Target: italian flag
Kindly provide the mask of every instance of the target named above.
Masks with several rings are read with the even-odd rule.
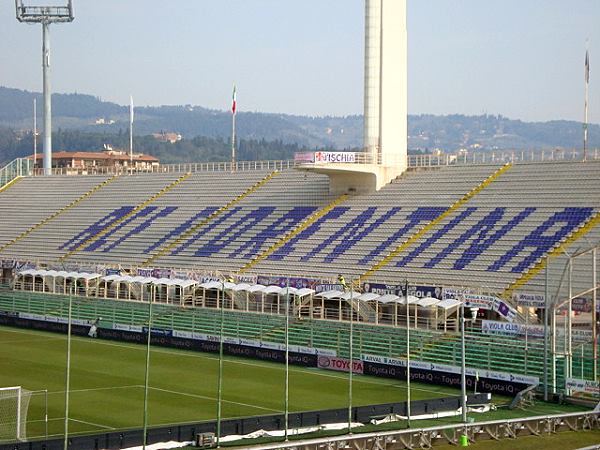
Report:
[[[237,108],[236,93],[236,87],[234,84],[232,98],[232,102],[231,111],[234,116],[236,113]]]

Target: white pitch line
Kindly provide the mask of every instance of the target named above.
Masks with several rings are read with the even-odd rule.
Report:
[[[95,427],[100,428],[111,430],[115,430],[115,428],[113,427],[108,426],[91,422],[86,421],[78,419],[70,418],[68,419],[71,421],[78,422],[86,425],[90,425]]]
[[[161,348],[153,347],[152,352],[197,358],[209,360],[218,361],[218,358],[207,356],[199,352],[192,350],[183,350],[177,351]],[[321,377],[341,379],[346,379],[347,375],[337,375],[320,370],[316,368],[308,369],[304,369],[290,366],[290,372],[303,373]],[[132,349],[140,349],[140,346],[135,345],[119,344],[98,339],[93,341],[89,338],[85,338],[73,335],[72,339],[86,343],[93,343],[121,348]],[[398,385],[399,380],[390,379],[387,381],[377,381],[373,379],[368,379],[355,377],[353,382],[393,387]],[[254,363],[225,358],[228,363],[264,368],[265,364]],[[411,391],[418,391],[435,393],[439,395],[444,393],[431,389],[411,387]],[[30,332],[23,330],[0,330],[1,331],[6,331],[25,334],[35,334],[34,332]],[[275,367],[275,362],[265,361],[265,363],[273,364],[273,369],[283,371],[285,368]]]
[[[143,388],[143,385],[125,385],[121,386],[101,387],[95,388],[77,389],[73,389],[69,390],[70,393],[91,392],[91,391],[114,390],[118,389],[139,388]],[[54,394],[61,394],[66,392],[62,390],[60,391],[49,391],[48,393],[49,395]]]
[[[217,399],[213,397],[205,396],[201,395],[182,392],[166,389],[154,387],[150,386],[149,389],[155,390],[172,394],[192,397],[215,401],[217,401]],[[221,399],[225,403],[229,403],[247,407],[280,413],[284,411],[275,409],[239,402],[229,400]]]
[[[44,341],[53,340],[59,340],[62,338],[56,337],[41,337],[37,339],[19,340],[5,340],[7,341],[0,340],[0,345],[4,344],[23,343],[27,343]]]

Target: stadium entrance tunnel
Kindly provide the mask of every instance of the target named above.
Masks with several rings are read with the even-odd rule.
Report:
[[[333,163],[328,164],[311,163],[297,166],[296,169],[299,170],[327,175],[330,180],[330,194],[334,195],[351,194],[366,194],[378,191],[384,186],[403,172],[402,168],[393,166],[384,166],[376,164]]]

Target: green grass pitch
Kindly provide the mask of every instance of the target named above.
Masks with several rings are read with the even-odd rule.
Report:
[[[90,433],[142,427],[146,347],[141,345],[74,336],[72,342],[69,428],[72,433]],[[149,420],[151,426],[211,420],[216,418],[218,355],[156,347],[152,347],[151,357],[149,403]],[[0,386],[20,386],[29,390],[48,390],[49,436],[61,435],[63,431],[66,354],[66,335],[14,328],[0,327]],[[283,413],[284,405],[284,365],[248,359],[226,357],[224,365],[223,398],[223,418]],[[348,403],[348,375],[342,373],[290,366],[290,411],[304,411],[346,407]],[[403,401],[406,395],[405,382],[364,376],[353,376],[353,405],[361,405]],[[31,401],[28,418],[28,438],[45,436],[44,409],[44,395],[38,394]],[[412,396],[414,400],[460,394],[456,389],[413,383]]]

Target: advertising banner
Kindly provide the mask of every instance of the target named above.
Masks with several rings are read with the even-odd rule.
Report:
[[[544,327],[540,325],[528,325],[498,321],[486,320],[482,320],[482,333],[508,336],[524,336],[527,334],[528,338],[543,339],[544,335]]]
[[[502,300],[496,299],[494,306],[494,311],[505,317],[505,319],[511,322],[513,321],[517,314],[516,310]]]
[[[405,284],[395,284],[373,283],[363,283],[363,291],[374,293],[381,295],[392,294],[402,297],[406,297]],[[418,298],[432,297],[441,300],[443,296],[443,288],[439,286],[419,285],[408,285],[408,295],[414,296]]]
[[[294,160],[295,162],[299,162],[314,163],[315,161],[315,153],[313,152],[304,152],[300,153],[295,153],[294,156]]]
[[[346,372],[349,372],[350,366],[350,360],[343,358],[332,357],[326,356],[319,356],[317,360],[317,367],[330,370]],[[363,362],[360,360],[352,360],[352,369],[353,373],[359,374],[363,374]]]
[[[494,311],[498,313],[511,322],[512,322],[517,314],[516,310],[502,300],[494,296],[477,294],[463,294],[462,297],[465,302],[465,307],[469,308],[472,307]]]
[[[14,270],[19,271],[31,269],[36,269],[36,264],[26,261],[14,261]]]
[[[316,284],[314,288],[316,293],[326,292],[331,291],[344,291],[344,288],[345,289],[343,285],[338,283],[329,283],[327,284]]]
[[[466,307],[476,307],[482,309],[490,310],[494,310],[495,305],[497,298],[493,296],[477,294],[464,294],[463,297]]]
[[[600,395],[600,383],[594,381],[572,378],[566,378],[565,383],[565,388],[572,391],[574,393],[580,393],[589,394],[597,396]]]
[[[373,293],[381,295],[393,294],[394,295],[403,296],[402,289],[401,285],[395,284],[373,283],[363,283],[363,292],[368,293]]]
[[[532,324],[528,325],[522,324],[488,320],[482,320],[482,333],[508,336],[514,336],[525,337],[526,334],[529,339],[543,339],[544,335],[544,329],[543,325],[536,325]],[[592,331],[589,329],[578,329],[576,328],[572,330],[572,337],[574,342],[588,342],[592,340]],[[558,339],[565,339],[565,330],[561,328],[557,328],[556,333]]]
[[[466,368],[467,388],[473,389],[477,382],[477,389],[481,391],[512,395],[516,394],[527,386],[539,384],[539,378],[523,375],[487,370],[482,370],[471,368]],[[410,360],[411,380],[434,384],[439,384],[460,387],[461,368],[457,366]],[[361,355],[364,362],[364,374],[382,376],[390,378],[406,379],[406,361],[398,359],[369,355]]]
[[[289,281],[289,286],[299,289],[304,288],[314,288],[320,281],[320,280],[305,278],[292,278],[272,276],[257,276],[257,283],[267,286],[273,285],[281,287],[287,287]]]
[[[443,300],[452,299],[457,300],[461,300],[463,296],[463,295],[472,293],[471,289],[467,288],[462,288],[444,287],[443,290]]]
[[[152,277],[153,275],[153,269],[149,269],[139,268],[137,270],[137,274],[138,276],[147,277]]]
[[[513,300],[517,305],[525,307],[538,308],[545,308],[545,296],[541,294],[532,294],[520,292],[515,292],[512,296]]]
[[[585,313],[591,313],[593,306],[592,299],[583,297],[577,297],[572,299],[572,310],[576,312]]]
[[[356,157],[355,153],[351,152],[314,152],[314,163],[356,163]]]
[[[257,275],[250,275],[246,274],[248,275],[236,275],[235,278],[236,282],[240,284],[242,283],[246,283],[252,285],[257,284],[257,279],[258,279]]]

